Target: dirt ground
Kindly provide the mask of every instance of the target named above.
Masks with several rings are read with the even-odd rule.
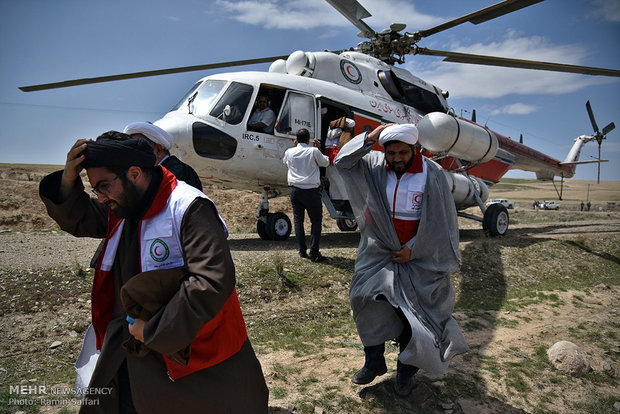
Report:
[[[397,354],[395,347],[388,347],[388,374],[363,387],[352,385],[348,379],[364,362],[356,335],[330,338],[321,352],[306,354],[285,350],[258,352],[271,393],[270,412],[310,412],[299,402],[308,400],[307,394],[333,392],[357,409],[343,410],[343,404],[331,406],[329,396],[314,403],[314,412],[420,412],[407,407],[427,404],[429,400],[437,399],[432,412],[451,413],[509,413],[542,412],[536,409],[537,400],[559,413],[582,412],[573,408],[592,395],[610,399],[611,403],[603,406],[620,408],[620,393],[616,379],[620,369],[620,295],[619,284],[594,283],[588,290],[570,290],[553,292],[553,300],[534,300],[517,308],[508,306],[479,312],[457,311],[455,317],[461,326],[475,326],[464,331],[472,352],[454,360],[446,377],[426,375],[410,397],[410,406],[384,402],[392,387]],[[54,167],[5,167],[0,169],[0,297],[3,303],[0,309],[0,386],[31,384],[35,384],[45,370],[65,371],[75,360],[89,316],[90,302],[87,287],[89,280],[83,276],[98,240],[74,238],[63,232],[49,219],[37,194],[38,180]],[[607,327],[603,332],[605,347],[600,346],[601,341],[580,341],[580,347],[589,356],[593,371],[609,380],[592,381],[557,375],[544,368],[542,377],[528,379],[534,386],[522,392],[495,365],[508,366],[532,359],[540,347],[576,336],[576,330],[586,327]],[[511,224],[510,233],[502,239],[502,245],[484,241],[477,223],[461,221],[461,251],[473,245],[501,249],[524,242],[573,240],[577,237],[596,237],[603,235],[617,244],[620,239],[620,214],[601,221],[585,216],[567,221],[546,220],[539,223]],[[250,192],[209,188],[205,191],[213,198],[232,230],[231,248],[236,264],[254,260],[261,250],[273,252],[274,244],[262,242],[254,232],[257,195]],[[324,227],[323,254],[329,257],[344,256],[354,261],[358,237],[357,233],[340,233],[329,221]],[[297,263],[294,239],[290,239],[277,247],[285,256],[287,263]],[[456,397],[450,389],[455,378],[476,383],[477,391],[469,393],[462,384]],[[595,206],[606,206],[605,200],[618,196],[618,183],[610,183],[611,191],[602,195]],[[272,209],[284,211],[292,217],[287,198],[272,201]],[[620,258],[610,255],[609,264],[620,279]],[[73,412],[73,407],[42,407],[40,412]],[[60,373],[56,385],[71,387],[73,378]],[[517,209],[528,209],[528,195],[519,193]],[[29,282],[21,287],[27,295],[15,288],[14,280],[22,277]],[[304,303],[283,303],[280,309],[304,307]],[[297,386],[306,379],[320,379],[303,387]],[[35,363],[28,363],[28,355],[39,355]],[[59,269],[64,269],[75,276],[67,279]],[[264,308],[249,308],[260,315]],[[19,368],[11,364],[13,360],[21,361]],[[344,286],[337,294],[347,296]],[[519,266],[517,260],[504,266]],[[9,277],[13,291],[7,291]],[[76,290],[86,293],[70,296]],[[602,407],[601,412],[616,412]],[[6,412],[15,412],[10,406]],[[506,196],[498,192],[495,197]]]

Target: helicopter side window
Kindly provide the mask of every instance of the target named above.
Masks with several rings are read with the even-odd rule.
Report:
[[[235,125],[240,123],[246,111],[252,95],[253,90],[252,86],[236,82],[232,82],[222,97],[210,113],[211,116],[222,119],[229,124]]]
[[[278,120],[276,130],[278,133],[295,136],[298,130],[305,127],[309,132],[311,137],[314,137],[315,131],[314,101],[313,97],[293,92],[289,92],[284,103]]]

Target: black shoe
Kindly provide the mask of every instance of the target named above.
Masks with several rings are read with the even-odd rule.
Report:
[[[298,253],[300,258],[309,258],[308,254],[305,251],[301,251]]]
[[[396,379],[394,385],[394,389],[397,395],[404,397],[408,396],[412,391],[414,387],[413,375],[405,374],[406,373],[397,372]]]
[[[387,367],[383,367],[378,370],[373,370],[368,368],[364,366],[353,376],[352,381],[353,383],[361,385],[367,384],[373,381],[377,376],[381,376],[387,372]]]
[[[310,259],[312,262],[316,262],[316,263],[325,261],[326,259],[326,257],[322,256],[321,253],[319,253],[315,255],[313,254],[310,255]]]

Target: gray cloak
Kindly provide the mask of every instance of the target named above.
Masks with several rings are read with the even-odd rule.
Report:
[[[377,345],[400,335],[403,325],[394,308],[400,307],[411,326],[412,338],[398,358],[402,363],[415,366],[433,374],[445,374],[451,357],[469,351],[464,337],[452,314],[456,295],[449,276],[460,269],[458,226],[455,205],[441,167],[427,158],[428,171],[420,223],[417,234],[405,244],[412,250],[412,260],[404,264],[393,263],[391,252],[402,249],[392,221],[386,190],[386,165],[383,152],[371,151],[372,144],[364,144],[366,133],[357,136],[342,148],[334,162],[347,184],[348,193],[361,233],[361,238],[350,293],[350,300],[359,335],[364,346]]]

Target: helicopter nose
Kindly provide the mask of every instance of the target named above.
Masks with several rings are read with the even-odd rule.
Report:
[[[187,126],[187,122],[182,122],[182,120],[171,118],[166,117],[154,122],[155,125],[163,129],[173,136],[173,143],[179,146],[183,143],[189,141],[191,135],[188,130]]]

